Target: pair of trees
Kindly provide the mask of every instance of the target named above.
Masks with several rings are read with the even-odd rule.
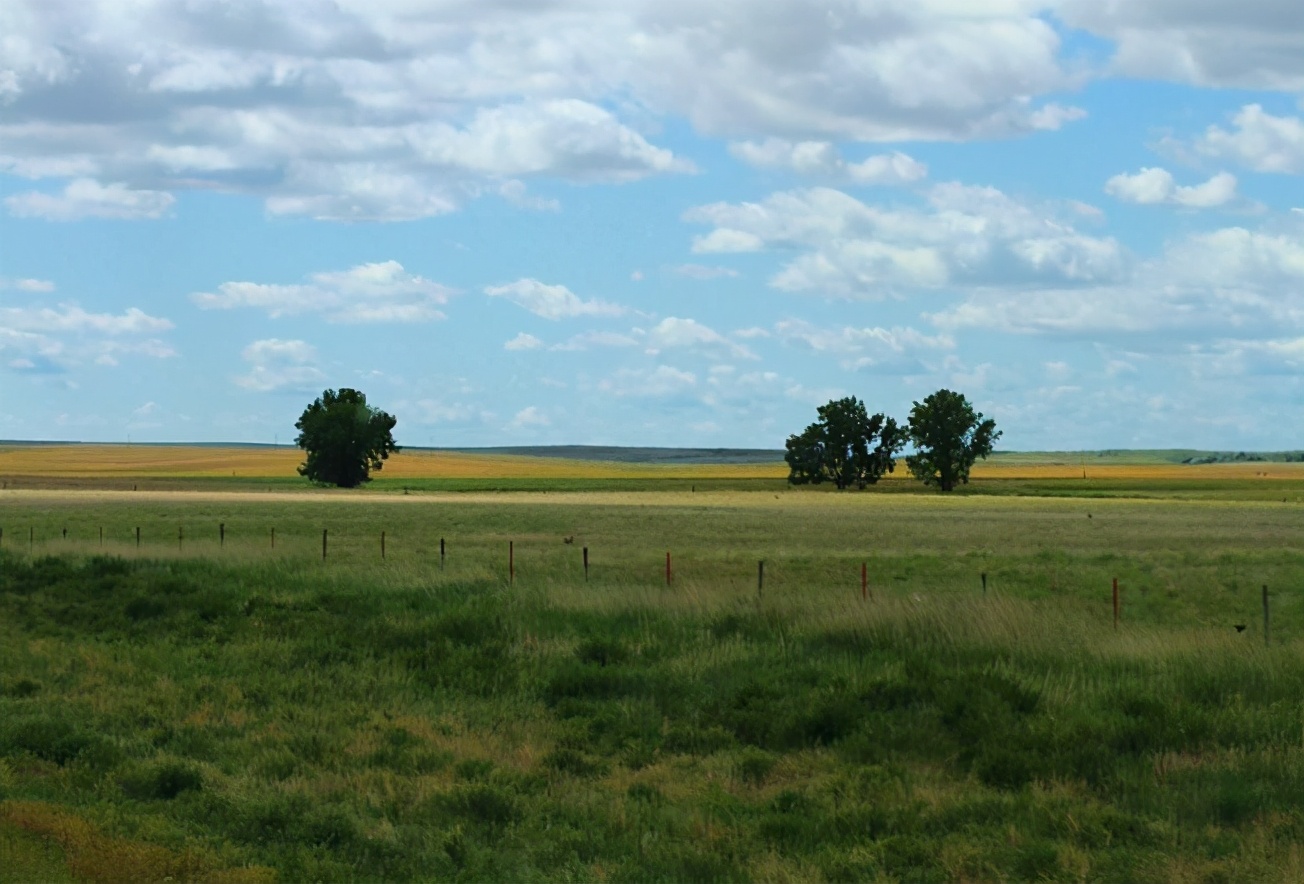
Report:
[[[787,440],[785,459],[790,467],[789,482],[793,484],[834,483],[839,490],[854,486],[861,490],[895,469],[897,454],[910,444],[916,451],[905,459],[910,473],[925,483],[949,492],[959,483],[967,483],[971,468],[978,458],[987,458],[1001,433],[995,429],[995,422],[975,411],[962,394],[943,389],[914,404],[905,428],[881,413],[869,415],[863,402],[854,397],[831,401],[817,409],[818,420]]]

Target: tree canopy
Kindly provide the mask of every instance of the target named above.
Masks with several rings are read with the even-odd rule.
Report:
[[[893,419],[880,414],[869,415],[863,402],[853,396],[831,401],[817,409],[818,419],[801,433],[787,439],[785,459],[791,469],[788,480],[791,484],[819,484],[831,480],[839,490],[855,485],[859,490],[875,482],[885,473],[894,471],[896,453],[904,446],[906,435]]]
[[[370,471],[380,470],[390,453],[398,450],[391,433],[397,421],[392,415],[368,405],[365,394],[349,388],[343,388],[338,391],[327,390],[305,410],[295,425],[300,432],[295,443],[307,452],[306,460],[298,469],[298,473],[317,483],[352,488],[370,480]]]
[[[943,491],[950,491],[959,483],[968,483],[971,468],[978,458],[985,458],[992,453],[994,441],[1002,434],[995,429],[995,422],[976,412],[962,394],[942,389],[925,398],[923,402],[914,402],[909,418],[908,433],[916,452],[905,459],[910,473],[928,485],[936,485]]]

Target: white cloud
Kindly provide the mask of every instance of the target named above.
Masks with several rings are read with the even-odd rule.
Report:
[[[507,427],[515,430],[545,427],[551,424],[550,419],[536,406],[529,406],[518,411]]]
[[[1188,0],[1132,0],[1104,3],[1097,0],[1067,0],[1058,4],[1057,15],[1070,26],[1085,28],[1114,42],[1115,50],[1112,66],[1116,72],[1131,77],[1164,79],[1204,86],[1268,89],[1304,93],[1304,54],[1298,50],[1304,43],[1304,21],[1294,0],[1254,0],[1245,3],[1195,2]]]
[[[35,278],[26,278],[6,279],[0,276],[0,290],[9,289],[33,293],[47,293],[55,291],[56,287],[53,282]]]
[[[114,217],[159,215],[171,191],[194,188],[257,195],[271,212],[350,220],[400,220],[449,212],[476,196],[496,192],[536,209],[554,205],[503,187],[504,181],[548,178],[582,182],[619,182],[694,170],[691,162],[652,140],[662,118],[687,118],[699,132],[736,138],[843,141],[952,140],[1013,134],[1059,125],[1077,113],[1042,99],[1081,80],[1062,69],[1060,40],[1041,3],[1006,2],[981,8],[948,0],[837,5],[815,10],[804,0],[726,0],[708,5],[645,0],[606,4],[569,0],[541,4],[389,3],[309,0],[287,6],[252,3],[229,7],[142,0],[126,15],[116,0],[91,0],[73,5],[18,1],[0,5],[0,34],[4,35],[0,96],[7,118],[0,126],[0,168],[24,175],[124,183],[137,197],[125,208],[119,193],[94,210]],[[18,210],[66,217],[71,205],[16,198]],[[847,165],[869,180],[902,175],[892,164]]]
[[[617,397],[664,398],[683,395],[697,387],[697,379],[695,374],[666,365],[660,365],[651,370],[629,369],[621,369],[598,383],[598,389]]]
[[[584,301],[563,285],[549,285],[532,278],[522,278],[510,284],[484,287],[484,293],[492,297],[502,297],[541,317],[552,320],[582,316],[619,316],[627,312],[624,307],[599,300]]]
[[[785,343],[837,358],[844,369],[900,373],[917,373],[924,370],[923,358],[955,350],[955,341],[948,335],[929,336],[911,328],[854,327],[848,326],[830,328],[817,326],[804,320],[783,320],[775,324],[775,333]]]
[[[248,374],[235,377],[234,382],[239,387],[257,392],[274,392],[290,390],[308,392],[324,382],[325,376],[317,366],[317,353],[315,348],[302,340],[272,339],[256,340],[243,349],[241,358],[250,365]]]
[[[1129,279],[1084,290],[1043,288],[1026,291],[974,290],[958,305],[925,316],[941,329],[986,328],[1017,334],[1042,334],[1076,336],[1127,334],[1176,329],[1211,337],[1233,329],[1278,334],[1284,329],[1304,329],[1304,241],[1292,231],[1253,231],[1236,226],[1187,236],[1170,244],[1161,256],[1140,266]]]
[[[690,263],[672,266],[671,271],[677,275],[696,280],[708,280],[720,278],[737,278],[740,274],[736,270],[720,266],[712,266]]]
[[[585,351],[597,348],[620,348],[638,346],[639,340],[629,335],[615,332],[599,331],[588,331],[573,336],[566,341],[549,348],[555,351]]]
[[[68,221],[91,218],[123,219],[160,218],[176,200],[171,194],[154,190],[132,189],[122,183],[101,184],[91,178],[78,178],[67,184],[59,195],[33,191],[6,197],[4,202],[10,214],[22,218],[31,217],[54,221]]]
[[[543,342],[538,338],[527,333],[522,332],[504,344],[504,349],[511,351],[520,351],[538,349],[543,346]]]
[[[807,291],[842,298],[884,299],[900,289],[934,289],[942,286],[1085,285],[1123,278],[1129,258],[1115,239],[1083,235],[1051,209],[1022,203],[993,188],[948,183],[933,186],[927,193],[928,209],[884,209],[863,202],[839,190],[821,187],[776,193],[758,203],[717,203],[693,208],[684,214],[685,221],[713,225],[716,229],[693,243],[696,251],[743,238],[753,247],[798,253],[771,280],[771,286],[790,291]]]
[[[694,253],[740,253],[762,251],[765,246],[764,240],[755,234],[728,228],[719,228],[706,235],[695,238],[691,248]]]
[[[714,330],[692,319],[668,317],[645,332],[644,342],[647,352],[654,355],[666,350],[684,349],[705,353],[716,353],[734,358],[757,359],[757,355],[744,346],[732,342]]]
[[[921,180],[927,176],[927,166],[900,152],[871,156],[857,163],[848,163],[834,144],[823,141],[794,142],[778,138],[770,138],[760,142],[745,141],[731,144],[729,150],[734,156],[751,165],[763,168],[784,168],[802,175],[849,181],[858,184],[901,185]]]
[[[130,308],[119,314],[90,312],[77,305],[64,303],[54,307],[0,307],[0,360],[15,370],[40,373],[58,373],[87,363],[108,366],[117,365],[121,356],[144,356],[166,358],[176,355],[176,351],[164,341],[147,336],[170,331],[173,327],[172,321],[147,314],[137,308]]]
[[[351,324],[393,322],[415,323],[444,319],[444,313],[438,308],[447,302],[453,292],[447,287],[406,271],[399,262],[391,261],[358,265],[346,271],[321,272],[311,275],[309,283],[288,285],[245,282],[221,283],[216,293],[203,292],[191,294],[191,300],[202,309],[256,308],[264,310],[272,317],[320,312],[329,322]]]
[[[1191,208],[1205,208],[1221,206],[1236,198],[1237,179],[1229,173],[1219,172],[1202,184],[1191,186],[1181,186],[1176,184],[1171,173],[1161,167],[1144,168],[1135,175],[1119,174],[1106,181],[1105,192],[1123,201],[1144,204],[1170,204]]]
[[[1264,111],[1260,105],[1250,104],[1243,107],[1233,118],[1234,131],[1228,131],[1216,126],[1210,126],[1201,138],[1196,140],[1194,148],[1198,153],[1221,160],[1235,162],[1258,172],[1293,174],[1304,172],[1304,118],[1289,116],[1274,116]]]

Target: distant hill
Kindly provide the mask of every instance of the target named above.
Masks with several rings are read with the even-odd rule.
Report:
[[[566,445],[562,446],[535,446],[456,448],[430,448],[404,447],[408,451],[423,450],[453,452],[457,453],[511,455],[589,461],[652,464],[749,464],[783,462],[785,451],[765,449],[626,447],[615,446]]]

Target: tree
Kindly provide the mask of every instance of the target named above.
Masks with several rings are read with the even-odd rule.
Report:
[[[306,461],[298,469],[298,473],[317,483],[352,488],[370,480],[369,471],[382,469],[382,463],[391,453],[399,450],[391,434],[397,418],[367,404],[365,393],[343,387],[340,391],[327,390],[305,410],[295,425],[300,431],[295,443],[307,452]]]
[[[971,467],[979,457],[986,459],[992,452],[994,443],[1002,434],[995,429],[995,422],[976,412],[962,394],[943,389],[927,397],[922,403],[914,401],[907,432],[916,452],[905,459],[910,473],[928,485],[936,485],[944,492],[950,492],[957,483],[968,483]]]
[[[819,419],[798,435],[789,436],[785,458],[790,468],[789,483],[794,484],[819,484],[831,480],[839,490],[853,485],[860,489],[878,481],[883,474],[894,470],[896,453],[905,445],[905,433],[893,420],[880,413],[870,416],[863,402],[854,397],[831,401],[817,409]]]

